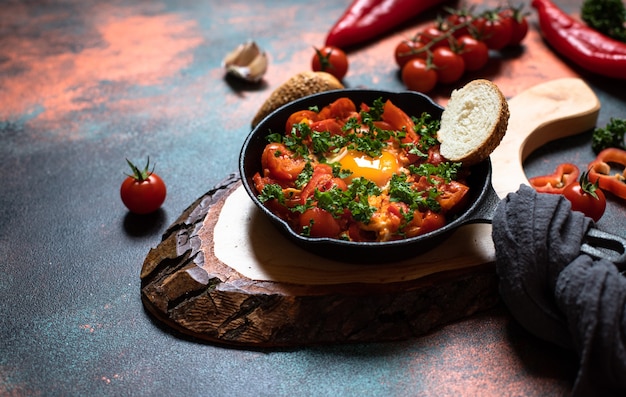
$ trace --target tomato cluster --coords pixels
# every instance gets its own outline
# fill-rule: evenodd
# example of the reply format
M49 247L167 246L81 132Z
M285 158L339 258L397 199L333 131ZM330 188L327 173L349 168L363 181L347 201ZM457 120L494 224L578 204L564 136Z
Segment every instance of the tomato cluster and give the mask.
M509 8L489 10L476 15L466 10L457 10L440 19L436 23L421 30L412 38L403 40L396 46L394 55L397 64L401 69L401 79L408 89L425 93L430 92L438 83L450 84L459 80L466 71L478 71L488 64L490 50L497 51L509 47L519 46L528 32L528 23L520 8Z

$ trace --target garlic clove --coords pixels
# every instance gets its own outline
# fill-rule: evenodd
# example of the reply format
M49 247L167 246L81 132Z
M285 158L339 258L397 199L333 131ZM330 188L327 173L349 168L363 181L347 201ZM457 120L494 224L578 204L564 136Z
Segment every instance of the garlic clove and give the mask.
M231 52L227 54L222 63L227 73L234 76L250 82L259 82L267 71L268 63L268 58L265 52L261 50L257 44L253 41L249 41L240 45Z

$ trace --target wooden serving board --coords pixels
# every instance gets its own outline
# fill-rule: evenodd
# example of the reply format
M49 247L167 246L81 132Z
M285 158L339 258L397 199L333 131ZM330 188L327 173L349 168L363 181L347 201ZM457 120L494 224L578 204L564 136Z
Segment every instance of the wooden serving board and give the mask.
M494 262L495 256L490 224L473 224L459 227L446 241L423 254L407 260L379 265L360 265L332 261L304 251L292 244L265 219L247 196L236 174L194 202L167 230L161 243L147 254L141 273L141 293L145 307L162 323L185 334L207 341L250 347L294 346L312 344L378 341L403 339L423 334L437 327L494 306L499 301ZM507 133L501 144L492 155L494 188L500 197L518 189L520 184L527 183L521 163L537 147L554 139L587 131L595 126L600 104L594 93L582 80L570 78L547 82L529 89L509 101L511 115Z

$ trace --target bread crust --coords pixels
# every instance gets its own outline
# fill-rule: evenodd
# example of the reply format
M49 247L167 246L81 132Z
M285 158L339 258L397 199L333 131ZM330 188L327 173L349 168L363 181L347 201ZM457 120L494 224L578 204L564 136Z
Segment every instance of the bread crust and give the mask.
M270 94L270 95L255 115L251 123L252 129L263 119L273 111L286 104L297 99L313 94L326 91L344 88L343 84L331 74L324 72L305 71L297 74L292 77Z
M441 153L447 160L463 163L464 167L476 164L486 160L497 147L506 133L508 126L509 115L510 117L508 102L496 84L486 79L477 79L468 83L458 91L466 91L473 90L480 86L486 87L493 93L495 93L498 100L497 106L493 108L493 112L497 112L496 122L492 125L485 138L479 145L473 148L468 148L466 152L463 156L455 158L446 157L446 139L455 138L448 130L446 134L438 133L438 138L441 144ZM463 100L463 98L456 97L453 95L450 101L459 100ZM449 102L444 112L449 111L451 106ZM448 138L444 138L447 134Z

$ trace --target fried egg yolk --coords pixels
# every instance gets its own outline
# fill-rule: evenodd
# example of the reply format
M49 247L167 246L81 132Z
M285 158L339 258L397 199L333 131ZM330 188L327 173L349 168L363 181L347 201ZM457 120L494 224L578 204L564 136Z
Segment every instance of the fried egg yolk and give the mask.
M376 157L371 157L363 153L355 151L349 151L340 159L341 168L351 171L353 173L346 179L348 183L353 179L358 177L362 177L372 181L381 188L387 184L394 174L398 172L399 167L397 159L395 155L387 151L383 151L381 155Z

